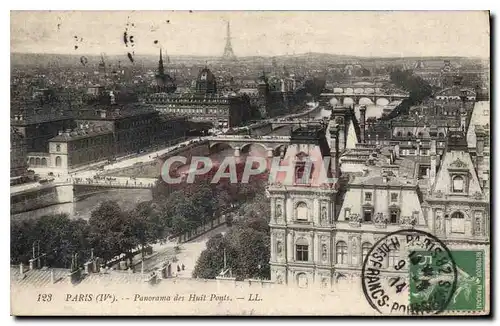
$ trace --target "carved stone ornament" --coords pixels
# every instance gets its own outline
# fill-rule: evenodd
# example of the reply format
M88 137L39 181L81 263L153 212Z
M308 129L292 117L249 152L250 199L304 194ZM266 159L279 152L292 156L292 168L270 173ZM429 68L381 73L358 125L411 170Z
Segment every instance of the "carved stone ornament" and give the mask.
M326 261L327 259L328 251L327 253L327 248L326 244L322 244L321 250L322 254L322 261Z
M278 241L277 244L277 253L278 257L282 257L283 250L283 246L281 241Z
M324 277L323 277L321 281L321 287L323 288L327 288L328 286L328 278Z
M438 198L442 198L443 196L443 194L441 190L439 190L435 193L435 197Z
M467 164L458 158L456 160L451 163L451 166L459 168L463 168L467 167Z
M276 283L279 284L283 284L283 276L281 272L277 272L276 275Z
M360 214L351 214L349 217L349 225L353 226L354 227L359 227L361 226L362 218Z
M478 200L482 200L483 198L483 196L481 192L477 191L473 194L473 197L472 195L473 199Z
M413 216L402 216L401 219L401 225L407 227L414 227L416 224L416 218Z
M384 214L380 212L376 214L374 222L375 222L375 226L379 228L383 228L387 227L388 221L387 217Z
M475 225L474 234L477 235L483 235L481 224L482 224L482 216L476 216L475 219Z
M276 217L279 218L282 216L282 211L281 204L277 204L276 207Z
M327 209L324 205L321 210L321 224L326 224L327 222Z

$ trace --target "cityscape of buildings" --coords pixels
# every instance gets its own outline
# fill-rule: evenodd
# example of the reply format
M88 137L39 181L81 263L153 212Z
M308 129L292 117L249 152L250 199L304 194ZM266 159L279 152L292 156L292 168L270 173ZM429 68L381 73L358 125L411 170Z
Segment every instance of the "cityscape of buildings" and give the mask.
M106 59L104 54L94 64L66 66L53 61L50 65L34 67L14 65L11 72L11 190L12 218L24 208L35 211L46 206L61 204L62 189L51 194L50 188L72 187L70 197L85 186L120 188L154 187L162 181L160 169L153 170L156 175L140 175L151 162L163 162L171 155L193 156L200 148L210 155L249 155L263 149L266 154L295 164L293 182L286 186L282 180L269 181L266 188L271 214L264 217L269 227L269 282L305 287L333 288L344 279L360 278L364 259L375 243L389 233L403 229L417 229L436 235L450 248L488 249L490 245L490 137L490 111L489 66L478 60L422 58L396 59L323 58L312 54L290 58L267 58L264 63L239 58L231 43L230 22L226 26L226 43L219 59L192 64L175 62L164 49L159 49L156 66L131 65ZM305 168L308 161L322 162L329 158L328 173L335 183L325 183L317 177L317 171ZM403 247L401 252L391 251L383 263L388 272L387 277L403 275L393 267L406 254ZM41 257L34 255L29 261L21 262L21 282L29 282L31 274L43 271L34 264ZM414 83L397 80L395 72L405 72ZM416 99L423 87L429 92ZM118 260L105 266L121 266ZM87 263L85 273L95 271ZM129 170L137 174L122 177ZM228 270L220 270L222 276L228 276ZM170 272L162 274L164 278L172 277Z

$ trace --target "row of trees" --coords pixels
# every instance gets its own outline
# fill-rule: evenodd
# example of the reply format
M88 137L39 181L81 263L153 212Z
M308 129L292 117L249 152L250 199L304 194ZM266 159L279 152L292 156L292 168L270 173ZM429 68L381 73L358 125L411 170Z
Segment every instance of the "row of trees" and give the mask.
M45 252L44 262L47 266L69 268L73 254L78 253L79 264L90 258L92 247L94 255L102 258L106 261L125 252L131 259L134 248L147 246L149 244L165 240L168 236L180 234L193 229L211 220L214 216L232 209L251 199L258 193L263 193L264 183L256 180L246 184L210 184L207 179L193 184L186 184L181 188L167 194L156 196L153 201L139 203L134 209L125 212L115 201L105 201L92 211L89 221L80 219L74 220L63 214L44 216L38 219L13 221L11 225L11 263L16 264L21 262L26 263L33 257L33 244L39 240L40 254ZM36 252L34 256L38 256L38 244L35 244Z
M226 261L226 268L231 270L233 276L240 280L251 278L255 278L270 279L270 268L269 264L270 256L270 239L269 228L267 218L270 214L270 207L269 200L262 195L259 195L249 202L240 207L239 214L239 218L234 222L233 226L225 235L219 234L211 238L207 243L207 247L200 256L193 272L193 277L214 279L224 268L224 258Z
M391 82L395 85L409 92L409 98L404 100L389 114L384 119L391 119L403 114L403 115L408 114L410 107L422 103L423 100L431 96L433 92L431 85L429 84L419 76L415 76L411 70L395 70L390 73Z

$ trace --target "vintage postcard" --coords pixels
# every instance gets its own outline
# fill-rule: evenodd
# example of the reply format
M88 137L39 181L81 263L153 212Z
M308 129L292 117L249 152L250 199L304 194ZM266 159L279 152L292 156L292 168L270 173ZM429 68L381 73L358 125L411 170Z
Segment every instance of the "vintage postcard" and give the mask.
M20 316L91 315L388 316L477 316L490 314L490 15L488 11L317 11L11 11L10 162L11 315Z

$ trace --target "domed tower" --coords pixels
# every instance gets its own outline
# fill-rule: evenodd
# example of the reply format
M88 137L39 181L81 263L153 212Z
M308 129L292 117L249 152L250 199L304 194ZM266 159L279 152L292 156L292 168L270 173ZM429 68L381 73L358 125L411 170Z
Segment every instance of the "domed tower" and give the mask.
M201 70L196 81L196 91L197 93L206 94L213 94L217 93L216 79L213 73L206 67L205 68Z

